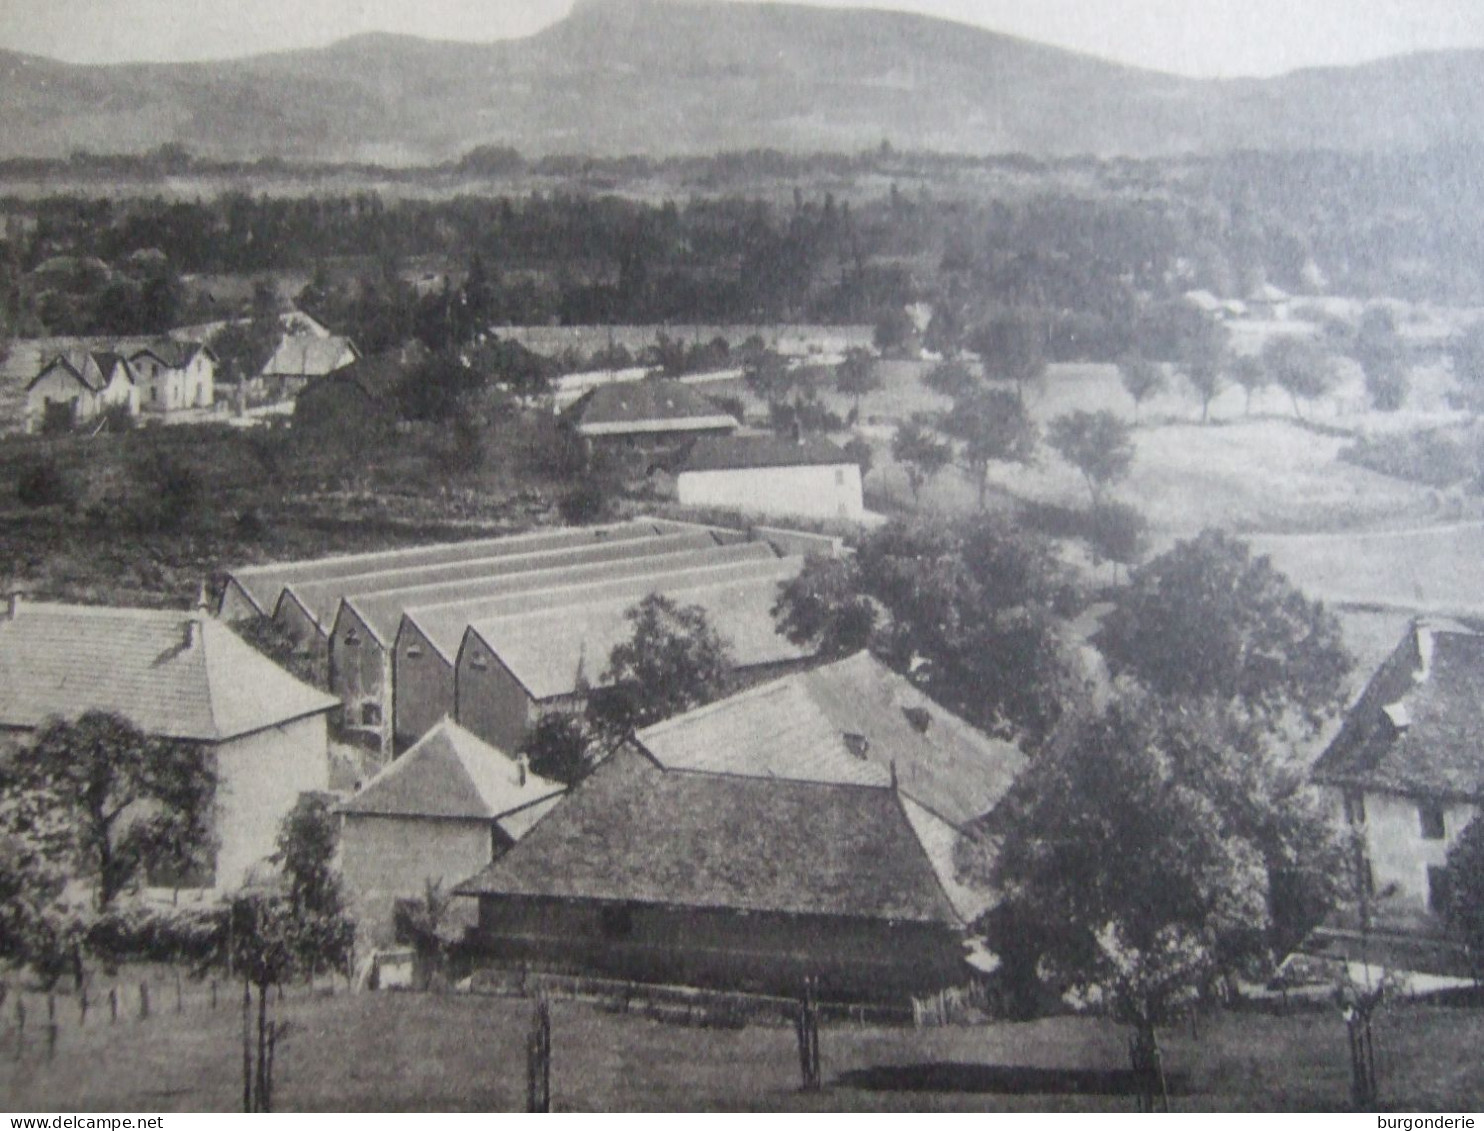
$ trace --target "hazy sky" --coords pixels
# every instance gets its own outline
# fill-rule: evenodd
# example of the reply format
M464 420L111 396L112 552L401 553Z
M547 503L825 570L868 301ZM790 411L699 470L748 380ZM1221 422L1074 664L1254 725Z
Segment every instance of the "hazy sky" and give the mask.
M1345 63L1421 49L1484 45L1484 0L880 0L872 5L939 15L1143 66L1193 75L1271 74L1303 66ZM572 0L0 0L0 46L81 62L200 59L323 44L358 32L380 30L437 38L478 41L529 34L566 14ZM805 0L833 7L859 6L862 0Z

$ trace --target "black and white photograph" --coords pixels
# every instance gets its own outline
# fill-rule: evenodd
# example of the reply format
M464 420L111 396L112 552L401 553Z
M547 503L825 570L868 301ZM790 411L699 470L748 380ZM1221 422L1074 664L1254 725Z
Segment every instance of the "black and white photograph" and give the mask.
M1409 1113L1456 1117L1484 1110L1484 184L1484 4L1457 0L0 0L0 1110L42 1114L126 1113L157 1129L216 1113L391 1112Z

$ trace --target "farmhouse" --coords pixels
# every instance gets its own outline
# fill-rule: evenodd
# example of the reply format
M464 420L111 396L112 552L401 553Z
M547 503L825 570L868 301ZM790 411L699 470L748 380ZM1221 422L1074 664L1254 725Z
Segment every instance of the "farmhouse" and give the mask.
M140 407L143 412L165 414L193 408L210 408L215 398L215 372L218 359L209 347L197 342L161 339L130 350L129 358L140 377Z
M555 805L565 787L534 774L525 763L487 744L445 718L401 757L369 781L360 792L342 803L341 869L362 936L377 942L390 942L396 901L420 898L430 882L447 891L460 880L484 867L515 843Z
M859 465L833 443L820 439L791 440L762 436L699 439L680 468L677 484L679 502L688 506L724 508L752 514L858 521L865 517Z
M680 382L648 377L642 381L604 384L586 393L567 410L563 420L591 451L605 450L622 454L632 453L656 464L681 456L698 437L730 435L738 426L738 420L701 394Z
M327 789L329 781L326 717L336 701L291 677L219 623L201 615L178 612L28 603L13 597L7 618L0 622L0 729L29 733L51 717L72 718L93 709L120 713L148 734L200 743L212 751L217 782L213 832L217 842L212 883L217 888L236 888L254 865L273 853L279 823L302 793Z
M140 410L140 391L137 373L125 357L113 351L70 350L55 356L45 364L27 386L26 413L26 431L35 433L47 428L70 428L95 419L111 406L119 406L132 417Z
M1337 736L1315 764L1312 778L1332 795L1337 815L1360 834L1362 879L1373 898L1372 914L1380 925L1404 932L1437 933L1439 907L1446 894L1446 852L1484 801L1484 636L1454 622L1415 621L1391 656L1381 665L1346 718Z
M517 748L543 712L581 710L592 687L600 685L612 649L632 634L626 614L643 597L656 592L683 604L701 606L713 627L731 644L734 667L747 680L766 678L805 663L810 654L776 631L771 613L780 584L798 575L802 557L708 568L562 594L550 606L533 611L517 609L467 623L455 660L455 713L460 723L493 744Z
M284 336L261 372L262 385L278 398L289 399L296 397L311 379L327 375L352 364L361 356L354 344L346 337L291 333Z

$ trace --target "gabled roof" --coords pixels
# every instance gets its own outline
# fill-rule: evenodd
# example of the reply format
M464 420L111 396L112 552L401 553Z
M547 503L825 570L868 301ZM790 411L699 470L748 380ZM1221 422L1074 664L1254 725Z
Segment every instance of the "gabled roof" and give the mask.
M219 360L210 348L199 342L166 338L154 340L131 350L129 355L131 360L147 354L155 358L168 368L178 370L186 368L197 355L203 353L214 362Z
M804 559L795 558L738 566L727 581L686 574L652 580L619 597L609 597L584 604L566 600L553 608L475 621L464 631L464 639L479 638L536 701L575 693L583 684L598 685L613 648L633 634L626 613L649 592L660 592L682 604L703 607L713 628L730 643L734 662L741 668L798 660L810 654L776 631L771 613L781 583L797 575Z
M350 364L360 357L359 351L348 338L338 336L322 337L304 334L289 334L282 339L262 371L262 376L311 377L324 375Z
M991 739L939 705L865 651L810 671L793 673L640 731L636 740L666 768L826 782L887 785L895 778L902 793L952 825L963 827L994 809L1025 764L1025 756L1012 744Z
M285 586L440 564L600 542L616 538L656 536L655 526L643 521L604 526L534 530L524 533L452 543L441 543L407 548L240 567L229 572L229 578L263 615L272 615Z
M688 472L804 466L829 466L852 465L855 461L836 445L826 439L806 438L801 442L772 436L730 436L726 437L703 437L697 441L681 469L682 473Z
M955 927L961 923L893 790L663 770L634 750L622 750L601 765L501 859L455 889L458 893L527 896L932 923Z
M184 612L29 603L20 605L16 617L0 621L0 727L33 728L50 716L74 717L93 708L124 714L147 733L203 741L221 741L334 708L338 701L290 676L219 622Z
M1335 739L1315 763L1313 777L1322 783L1437 798L1484 800L1484 637L1460 625L1416 621L1390 658L1380 667L1346 719Z
M107 387L115 367L122 364L126 376L132 384L136 379L133 368L124 357L114 351L100 350L72 349L56 355L43 366L27 386L28 390L36 385L55 368L60 367L70 374L91 392L100 392Z
M564 589L715 564L774 558L767 546L758 542L720 548L704 534L638 540L552 555L567 560L552 562L547 555L497 560L478 577L345 596L340 613L355 613L383 646L389 646L396 636L404 613L411 609L450 609L459 605L476 611L504 597L528 593L533 604Z
M410 367L404 356L406 351L398 349L386 351L367 357L358 357L348 365L317 376L306 390L328 384L353 387L373 401L389 401L396 396Z
M731 430L739 426L736 418L720 409L705 396L676 381L649 378L636 382L616 382L600 386L583 395L567 412L580 435L593 436L638 433Z
M563 793L565 787L522 768L515 758L487 743L446 717L405 753L370 780L362 789L339 806L340 812L353 815L496 820L513 815ZM524 833L527 824L519 820L514 827Z

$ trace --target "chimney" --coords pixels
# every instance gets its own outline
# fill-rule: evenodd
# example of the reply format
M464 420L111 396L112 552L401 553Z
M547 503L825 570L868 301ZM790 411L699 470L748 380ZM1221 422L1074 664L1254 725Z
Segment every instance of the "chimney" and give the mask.
M529 760L526 754L522 753L516 758L517 772L517 781L519 786L523 787L527 784Z
M187 619L183 636L183 645L185 649L192 649L198 646L201 640L202 622L198 616L192 615Z

